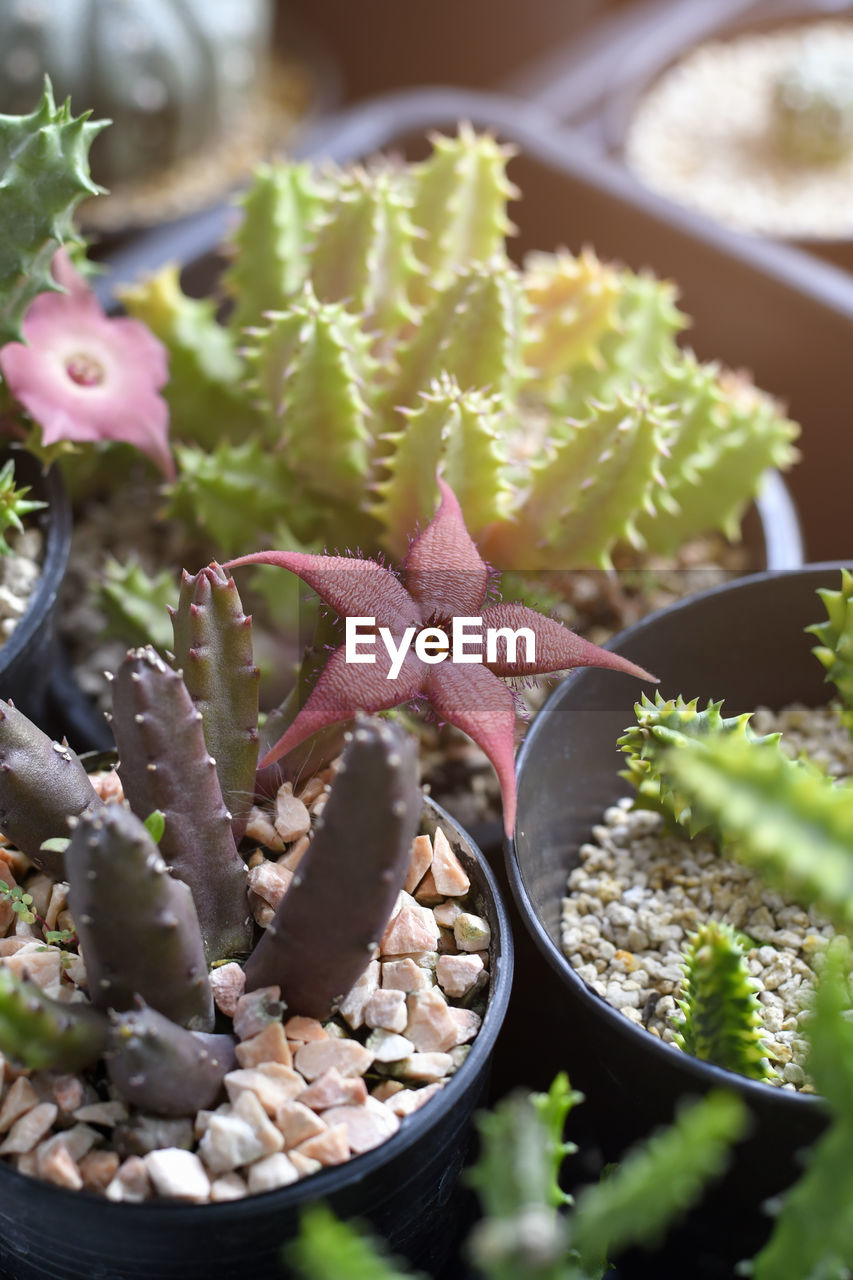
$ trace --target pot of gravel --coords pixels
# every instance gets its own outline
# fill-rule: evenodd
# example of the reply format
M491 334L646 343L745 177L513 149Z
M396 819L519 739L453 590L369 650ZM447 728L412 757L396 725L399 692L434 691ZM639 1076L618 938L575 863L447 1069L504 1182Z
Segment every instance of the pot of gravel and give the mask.
M853 12L849 4L784 0L780 3L754 5L734 18L721 15L715 28L697 43L692 24L675 11L655 60L647 59L640 74L629 70L613 89L602 117L606 140L641 182L668 198L710 216L735 230L791 242L849 268L853 262L853 207L849 197L853 147L853 93L850 88L853 63Z
M613 1158L632 1137L669 1118L679 1097L724 1085L748 1101L755 1125L723 1187L723 1194L749 1210L791 1184L798 1170L797 1152L811 1144L827 1123L823 1101L811 1091L803 1065L802 1010L821 936L831 932L827 918L778 894L742 863L723 857L708 839L665 832L660 815L631 807L634 790L622 774L628 761L616 742L636 721L636 691L620 675L604 681L592 670L567 677L539 714L519 753L519 821L506 853L509 878L520 914L546 964L537 970L537 999L552 1009L549 1050L598 1105L605 1155ZM661 699L722 699L725 718L757 711L750 724L761 735L781 728L795 748L823 760L832 774L846 774L852 763L849 736L826 705L831 694L805 628L821 619L817 588L838 589L839 567L823 563L784 573L762 573L706 591L641 621L611 641L618 652L658 674ZM683 1052L676 1044L685 946L707 918L734 926L764 1014L763 1049L776 1071L774 1082L749 1078Z
M22 450L8 447L0 451L0 468L12 463L9 478L17 491L26 490L22 497L21 528L7 528L8 553L0 557L0 699L14 698L16 705L42 725L50 716L48 686L57 658L57 599L65 574L71 542L71 507L64 483L56 466L45 471L34 456ZM8 509L5 488L2 500Z
M100 1276L114 1280L206 1280L244 1275L274 1278L290 1274L283 1262L283 1246L296 1235L302 1209L322 1200L341 1216L368 1220L398 1254L433 1275L440 1273L459 1236L459 1200L454 1194L469 1143L471 1114L482 1101L492 1055L505 1012L512 979L512 943L506 912L487 862L452 817L426 798L420 832L431 841L440 827L471 883L465 902L487 926L491 938L484 953L483 1021L458 1068L439 1088L425 1086L431 1095L422 1107L401 1107L397 1128L381 1145L333 1165L334 1152L325 1165L302 1161L300 1179L276 1189L246 1195L246 1185L233 1192L242 1178L210 1172L210 1184L219 1180L218 1203L194 1203L190 1184L175 1198L166 1198L161 1180L170 1176L163 1152L147 1160L150 1175L145 1188L145 1158L126 1155L173 1139L175 1122L161 1117L159 1136L154 1117L127 1129L122 1139L115 1138L115 1116L87 1098L80 1118L62 1110L74 1092L73 1075L41 1072L33 1081L42 1106L59 1107L58 1134L72 1132L91 1148L78 1164L86 1181L84 1189L69 1189L13 1167L14 1155L0 1160L0 1269L19 1280L78 1280L78 1276ZM139 1183L134 1191L130 1168L121 1199L104 1185L106 1147L118 1146L127 1143L109 1167L134 1165ZM303 1043L289 1039L308 1018L284 1024L296 1066ZM242 1177L259 1188L272 1165L256 1160L257 1176ZM7 1084L0 1124L9 1140L10 1088ZM301 1027L300 1034L318 1033L319 1028ZM186 1146L198 1146L189 1133Z

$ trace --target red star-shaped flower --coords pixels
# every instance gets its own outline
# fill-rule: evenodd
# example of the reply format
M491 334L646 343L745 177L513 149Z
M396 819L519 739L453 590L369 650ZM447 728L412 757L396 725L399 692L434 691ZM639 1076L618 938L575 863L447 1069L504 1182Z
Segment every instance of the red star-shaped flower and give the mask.
M482 748L495 768L501 786L506 831L513 831L516 806L514 758L515 699L501 677L545 674L580 666L608 667L646 680L656 679L636 665L580 637L558 622L520 604L497 603L483 608L490 573L467 530L459 505L450 487L439 479L441 503L431 522L413 542L403 565L405 584L375 560L268 550L238 557L222 566L229 570L246 564L271 563L293 571L343 618L375 619L376 628L386 628L400 655L395 662L387 645L373 645L374 662L348 660L346 645L332 651L308 699L286 732L260 763L262 768L275 762L313 734L330 725L353 718L360 711L375 713L423 696L441 718L463 730ZM449 634L455 618L482 621L482 631L528 628L536 639L533 660L509 660L506 636L496 636L494 654L455 662L446 651L443 659L424 660L409 646L402 657L400 642L426 628L438 628Z

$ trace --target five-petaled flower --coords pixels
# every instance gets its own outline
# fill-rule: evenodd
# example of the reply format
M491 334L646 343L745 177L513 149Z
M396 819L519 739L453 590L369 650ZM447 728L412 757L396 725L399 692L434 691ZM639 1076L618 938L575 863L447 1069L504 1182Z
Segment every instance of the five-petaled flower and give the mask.
M21 326L25 341L8 343L0 349L0 368L11 393L41 428L45 447L61 441L84 442L109 440L129 442L146 454L169 479L174 477L174 465L168 444L169 410L159 391L168 379L167 351L142 322L125 317L107 317L91 289L75 269L65 249L57 250L51 270L62 292L45 292L32 300Z
M226 570L252 563L272 563L293 571L342 617L372 617L395 636L403 636L408 628L451 624L454 617L480 615L484 628L531 629L536 639L534 661L508 661L505 640L498 648L495 660L479 664L425 663L409 648L394 679L388 679L391 654L378 645L374 664L348 664L344 645L331 653L307 701L283 736L261 761L261 768L276 761L310 736L332 724L353 718L359 711L378 712L423 696L441 718L463 730L483 749L496 770L501 787L506 831L513 831L516 802L514 762L515 699L501 677L545 674L579 666L608 667L649 681L655 678L632 663L579 637L562 624L520 604L498 603L483 608L490 573L468 532L458 502L448 485L439 479L441 503L433 519L412 544L403 565L405 583L375 560L282 551L263 551L236 558L225 565Z

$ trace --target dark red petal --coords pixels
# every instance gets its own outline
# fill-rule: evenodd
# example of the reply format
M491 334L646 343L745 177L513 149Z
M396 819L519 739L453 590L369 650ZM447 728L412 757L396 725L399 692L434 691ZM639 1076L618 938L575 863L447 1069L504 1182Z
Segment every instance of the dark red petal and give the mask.
M518 603L501 603L486 608L482 615L485 647L487 628L508 628L515 632L524 627L532 630L535 638L535 662L524 662L527 650L523 637L517 643L517 663L507 662L506 639L500 638L497 646L498 660L487 664L490 670L500 676L519 676L548 673L583 666L592 666L613 669L657 684L657 678L635 664L582 638L559 622Z
M435 516L419 536L413 541L403 565L407 589L417 602L424 620L431 618L448 619L455 615L473 616L478 614L487 590L489 572L466 528L460 506L450 487L439 478L441 502Z
M515 702L508 688L484 666L476 665L458 666L447 660L432 668L426 683L425 692L431 704L440 717L461 729L479 745L494 766L501 787L505 830L510 835L515 823L516 795L514 756Z
M308 699L287 730L259 763L259 770L274 763L315 733L331 725L352 719L360 711L372 713L388 709L409 701L419 693L424 679L424 667L410 651L404 660L399 675L394 679L387 678L391 662L386 649L378 637L375 648L376 664L356 664L346 661L344 645L331 653Z
M420 622L420 613L417 605L405 587L390 571L374 560L272 550L253 553L228 561L222 566L227 570L250 564L271 564L288 569L299 577L342 617L374 617L378 626L386 626L395 632L410 624Z

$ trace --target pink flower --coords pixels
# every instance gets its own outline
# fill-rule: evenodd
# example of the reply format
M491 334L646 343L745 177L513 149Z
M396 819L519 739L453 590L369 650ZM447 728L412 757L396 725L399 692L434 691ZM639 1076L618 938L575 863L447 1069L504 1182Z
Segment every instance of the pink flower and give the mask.
M451 627L454 617L471 622L479 616L484 628L530 629L536 639L534 660L510 658L505 637L491 658L458 664L425 662L409 649L392 678L390 652L376 651L374 662L349 663L344 645L331 653L310 695L288 729L260 762L262 768L276 761L313 734L334 723L353 719L358 711L378 712L423 697L440 717L463 730L481 747L496 769L502 792L506 832L513 830L516 807L514 761L515 701L503 678L545 674L581 666L606 667L647 681L657 679L631 662L580 637L560 623L520 604L500 603L483 608L490 573L467 530L457 499L447 484L439 479L441 502L431 522L412 543L403 566L405 583L375 560L268 550L236 558L223 566L227 571L245 564L272 563L294 572L343 618L373 619L397 641L425 626Z
M130 318L108 318L93 292L74 268L65 249L58 250L53 261L53 276L66 292L41 293L29 306L22 327L25 342L11 342L0 349L0 368L12 394L40 426L45 447L63 440L79 442L111 440L129 442L147 454L168 479L174 478L174 465L168 445L169 406L158 392L168 379L168 358L165 348L141 322Z

